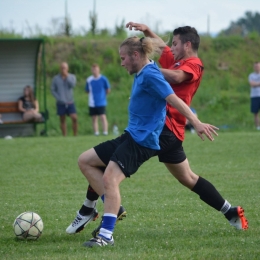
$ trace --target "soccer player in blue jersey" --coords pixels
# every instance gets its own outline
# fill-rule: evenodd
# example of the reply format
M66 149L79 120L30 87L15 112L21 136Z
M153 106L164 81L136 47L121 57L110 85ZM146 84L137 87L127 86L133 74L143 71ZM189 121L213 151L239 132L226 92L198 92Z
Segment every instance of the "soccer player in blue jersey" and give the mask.
M103 135L107 135L108 133L108 124L106 116L106 107L107 103L106 96L110 91L110 85L108 79L104 76L100 74L100 69L98 65L99 64L93 64L92 67L92 75L87 78L86 83L85 91L89 94L89 113L92 118L92 122L94 133L95 135L99 135L98 120L98 116L100 119L102 124L103 130Z
M104 202L104 212L102 224L99 234L84 244L87 247L113 245L114 241L112 236L121 200L119 186L122 181L136 172L142 164L157 153L160 148L159 143L159 136L164 126L166 113L166 102L173 106L185 116L192 123L198 134L203 140L203 133L211 140L213 140L212 133L217 134L214 129L218 129L211 125L201 123L186 104L174 94L173 90L163 77L158 67L153 61L149 59L149 56L160 49L160 42L147 37L146 38L130 37L121 44L119 52L121 60L121 65L131 74L135 74L129 106L129 118L128 125L123 135L113 140L102 143L91 149L83 153L79 158L79 167L91 186L101 197ZM106 167L105 172L95 166ZM87 164L81 162L87 159L91 163Z

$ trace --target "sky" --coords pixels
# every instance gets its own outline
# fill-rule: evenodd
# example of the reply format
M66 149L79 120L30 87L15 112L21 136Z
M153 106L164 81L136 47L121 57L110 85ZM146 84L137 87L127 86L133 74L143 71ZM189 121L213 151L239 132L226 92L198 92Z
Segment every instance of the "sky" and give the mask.
M208 32L208 27L211 34L215 34L224 29L228 28L231 22L243 17L246 11L256 12L260 12L260 0L187 0L183 1L169 0L96 0L96 11L98 19L98 29L105 28L114 29L116 24L121 24L122 20L129 21L138 22L147 24L150 28L159 32L171 31L175 28L180 26L189 25L195 27L199 33L204 33ZM65 14L65 0L0 0L0 29L7 28L12 28L17 32L21 32L26 35L30 32L29 27L34 32L37 26L47 33L53 29L54 24L51 22L53 18L62 18ZM94 0L67 0L68 14L72 22L72 29L79 32L81 27L90 30L89 14L93 9L93 4Z

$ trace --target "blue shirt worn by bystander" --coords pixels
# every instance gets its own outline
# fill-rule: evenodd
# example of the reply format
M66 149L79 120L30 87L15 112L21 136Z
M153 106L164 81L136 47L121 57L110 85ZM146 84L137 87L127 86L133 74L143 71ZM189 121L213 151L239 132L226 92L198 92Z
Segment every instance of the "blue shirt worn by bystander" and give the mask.
M101 75L97 78L96 78L93 76L88 77L86 81L86 84L85 91L89 93L89 107L99 107L106 106L107 104L106 97L107 91L110 87L109 83L106 77L102 75Z

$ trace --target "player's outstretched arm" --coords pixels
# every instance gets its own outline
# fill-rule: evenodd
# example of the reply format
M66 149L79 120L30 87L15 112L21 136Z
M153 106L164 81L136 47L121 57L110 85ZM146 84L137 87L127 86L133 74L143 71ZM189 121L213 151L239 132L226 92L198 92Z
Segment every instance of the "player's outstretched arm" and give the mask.
M130 30L134 29L135 31L139 31L143 32L146 37L155 38L159 40L166 46L165 42L157 35L153 32L151 30L147 25L139 23L132 22L128 22L126 25L126 29L127 28Z
M175 108L183 115L188 119L195 129L199 137L203 140L204 140L204 135L211 141L215 140L214 139L212 134L218 136L217 132L214 130L218 130L219 129L215 126L208 124L200 122L200 121L197 117L186 104L181 99L176 96L176 94L172 94L168 96L167 95L166 100L171 106Z

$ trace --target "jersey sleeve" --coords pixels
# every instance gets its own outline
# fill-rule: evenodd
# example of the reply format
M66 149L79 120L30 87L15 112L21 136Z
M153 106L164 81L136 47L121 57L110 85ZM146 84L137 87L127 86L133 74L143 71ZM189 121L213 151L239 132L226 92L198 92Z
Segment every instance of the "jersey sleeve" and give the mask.
M106 77L102 77L104 78L104 82L105 82L104 86L106 90L109 89L110 89L110 85L108 79Z
M88 81L86 81L85 90L87 92L89 92L89 86Z
M203 68L203 67L196 63L189 62L185 62L178 70L181 70L192 75L192 79L189 81L192 82L198 80L201 76L201 71Z
M159 62L162 67L163 68L167 69L171 67L174 63L174 56L171 51L171 49L167 46L166 46L163 51L159 59Z
M151 95L164 99L171 94L174 94L174 92L170 85L169 84L164 78L162 74L158 71L157 73L149 73L146 78L146 89Z

